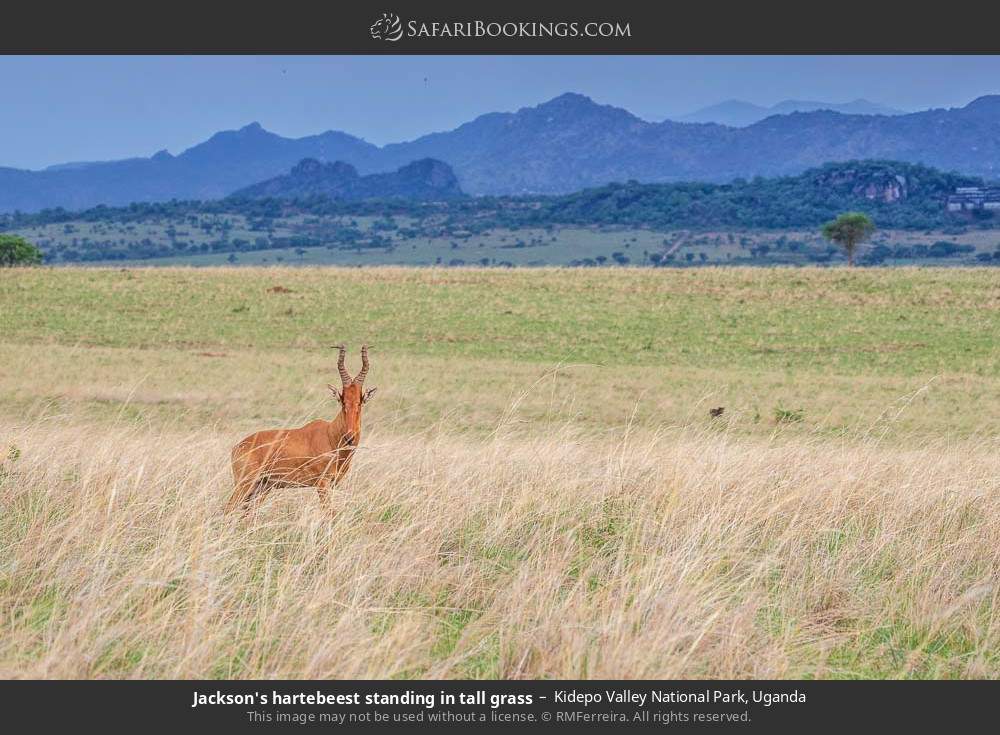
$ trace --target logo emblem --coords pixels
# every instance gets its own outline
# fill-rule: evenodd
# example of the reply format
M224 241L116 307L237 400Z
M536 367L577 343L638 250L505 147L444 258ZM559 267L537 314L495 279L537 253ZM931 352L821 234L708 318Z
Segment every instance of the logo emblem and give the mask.
M375 23L370 28L371 37L376 40L382 40L392 42L397 41L403 36L403 28L399 16L392 13L383 13L381 18Z

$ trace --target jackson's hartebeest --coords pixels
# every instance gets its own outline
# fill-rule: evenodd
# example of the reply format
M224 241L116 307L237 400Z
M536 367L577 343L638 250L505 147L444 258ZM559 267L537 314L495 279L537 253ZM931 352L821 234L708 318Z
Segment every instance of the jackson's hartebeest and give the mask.
M363 384L369 369L367 345L362 346L362 368L353 380L344 365L346 348L340 344L338 366L342 382L342 391L328 385L341 403L341 411L332 421L316 420L296 429L263 430L250 435L237 444L232 451L232 464L234 491L226 507L228 512L242 506L246 510L259 501L275 486L315 486L322 501L326 505L330 488L341 480L348 469L355 449L360 441L362 406L370 400L376 389L363 390Z

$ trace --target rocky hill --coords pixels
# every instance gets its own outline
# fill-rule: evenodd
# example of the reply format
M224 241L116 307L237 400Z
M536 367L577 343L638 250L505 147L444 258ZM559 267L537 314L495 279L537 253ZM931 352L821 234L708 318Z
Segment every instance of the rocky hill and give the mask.
M342 161L324 163L308 157L299 162L288 174L275 177L236 191L232 196L236 198L263 198L294 199L321 196L334 200L349 201L380 199L446 200L464 196L452 168L444 163L430 158L412 162L391 173L360 175L355 167Z

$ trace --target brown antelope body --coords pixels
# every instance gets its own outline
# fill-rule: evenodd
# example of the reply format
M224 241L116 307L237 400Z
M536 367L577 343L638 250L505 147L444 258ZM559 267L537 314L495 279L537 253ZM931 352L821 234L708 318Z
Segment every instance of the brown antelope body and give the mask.
M363 390L363 384L369 368L367 346L362 346L362 369L353 380L344 365L346 348L340 345L338 364L343 390L327 385L340 401L341 411L332 421L316 420L298 428L259 431L241 440L232 450L232 464L234 491L226 507L229 512L241 506L245 511L262 500L272 488L280 486L312 486L316 488L323 504L327 502L329 489L341 480L348 469L355 449L360 441L362 407L371 397L376 389Z

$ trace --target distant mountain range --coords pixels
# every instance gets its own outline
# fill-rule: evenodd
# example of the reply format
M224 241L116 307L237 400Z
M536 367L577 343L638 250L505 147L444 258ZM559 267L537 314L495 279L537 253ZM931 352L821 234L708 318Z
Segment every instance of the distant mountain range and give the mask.
M434 159L424 159L410 163L391 173L380 173L361 176L355 167L342 161L327 163L310 158L301 161L286 175L278 176L236 191L233 196L237 198L278 198L287 199L323 196L336 200L357 201L368 199L386 199L447 200L463 196L456 177L450 166Z
M293 140L267 131L255 123L234 131L221 132L176 156L163 150L151 157L99 163L75 163L37 172L0 167L0 212L33 211L48 207L80 208L175 199L215 199L286 173L304 158L351 164L360 175L394 171L414 161L430 158L449 164L465 194L504 194L565 193L613 182L729 181L739 177L790 175L827 162L861 159L895 159L993 179L1000 176L1000 95L982 97L963 107L894 115L846 114L825 110L773 115L742 128L706 123L645 121L622 109L597 103L583 95L568 93L544 103L509 113L488 113L449 131L379 147L343 132L332 131Z
M730 100L714 105L706 107L689 114L674 118L677 122L704 123L714 123L734 127L746 127L774 115L782 115L797 112L812 112L822 110L854 115L875 115L892 116L905 114L905 111L874 103L864 99L859 99L846 103L833 103L803 100L787 100L767 107L740 100Z
M354 165L371 170L378 148L348 134L333 131L297 139L288 139L264 130L259 124L253 123L235 131L224 131L174 157L164 149L149 158L135 158L111 162L83 163L35 172L0 167L0 211L34 211L48 207L62 207L72 210L103 204L113 206L135 202L167 201L173 199L217 199L243 187L286 172L304 158L350 161Z

